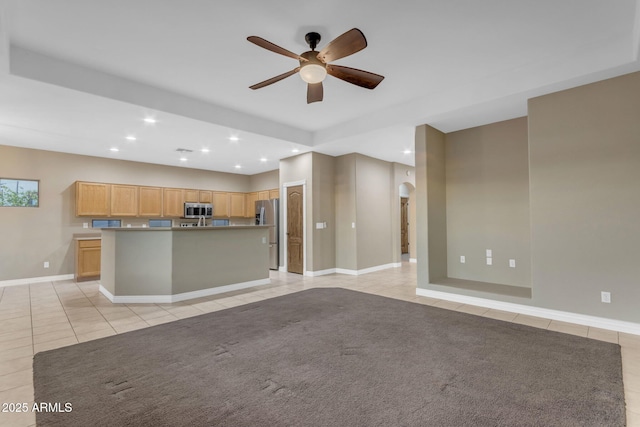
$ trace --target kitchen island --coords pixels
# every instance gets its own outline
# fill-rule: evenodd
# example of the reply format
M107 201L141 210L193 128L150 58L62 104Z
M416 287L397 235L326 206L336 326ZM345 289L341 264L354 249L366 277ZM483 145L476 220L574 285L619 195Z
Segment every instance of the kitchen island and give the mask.
M115 303L169 303L221 293L270 283L269 275L268 226L225 226L221 227L153 228L102 228L101 279L100 292Z

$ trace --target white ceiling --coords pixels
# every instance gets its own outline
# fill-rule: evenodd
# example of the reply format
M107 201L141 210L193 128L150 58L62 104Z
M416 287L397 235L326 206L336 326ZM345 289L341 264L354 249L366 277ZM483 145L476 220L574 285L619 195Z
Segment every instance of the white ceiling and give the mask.
M413 147L413 127L426 123L446 132L526 115L527 98L639 70L640 0L405 0L401 1L329 0L318 2L295 0L191 0L187 2L164 0L0 0L0 144L246 174L276 169L280 158L291 156L293 149L336 155L358 152L381 159L413 165L413 154L403 153ZM297 75L253 92L248 86L297 67L296 61L260 48L245 39L255 34L298 54L308 49L303 36L311 30L323 35L319 48L354 26L364 31L369 47L335 63L383 74L386 79L372 92L328 76L324 83L324 102L306 105L306 86ZM193 150L182 163L177 148ZM159 122L148 126L141 119L153 115ZM124 140L126 135L136 135L136 142Z

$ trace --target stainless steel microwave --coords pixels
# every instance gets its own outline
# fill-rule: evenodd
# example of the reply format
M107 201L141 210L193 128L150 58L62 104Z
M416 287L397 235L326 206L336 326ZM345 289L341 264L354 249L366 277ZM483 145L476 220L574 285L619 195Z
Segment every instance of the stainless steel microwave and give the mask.
M213 217L213 205L206 203L184 203L184 218L192 218L197 219L202 217L209 218Z

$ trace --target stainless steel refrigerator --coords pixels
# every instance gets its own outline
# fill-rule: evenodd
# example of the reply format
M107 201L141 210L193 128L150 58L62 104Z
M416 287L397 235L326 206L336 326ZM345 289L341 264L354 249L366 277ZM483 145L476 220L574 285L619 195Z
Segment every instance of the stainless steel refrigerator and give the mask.
M278 270L279 266L279 199L271 199L269 200L261 200L255 202L256 212L256 225L269 225L269 245L270 269L274 270Z

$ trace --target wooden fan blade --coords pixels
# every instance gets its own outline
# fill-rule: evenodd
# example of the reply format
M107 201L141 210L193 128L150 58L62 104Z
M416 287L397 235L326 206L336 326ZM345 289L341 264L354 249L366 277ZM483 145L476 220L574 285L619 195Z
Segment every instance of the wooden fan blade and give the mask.
M314 102L318 102L323 100L323 86L321 81L320 83L308 84L307 95L307 103L309 104Z
M300 68L301 67L296 67L296 68L287 72L264 81L250 86L250 89L254 89L253 90L261 88L270 85L290 76L298 72Z
M353 28L333 40L318 53L317 58L323 62L328 63L355 53L363 49L367 46L367 42L363 33L358 28Z
M272 43L260 37L254 36L248 36L247 40L263 48L282 55L298 60L307 61L306 59L290 51Z
M326 67L327 73L335 77L358 86L373 90L384 78L384 76L361 70L343 66L328 64Z

